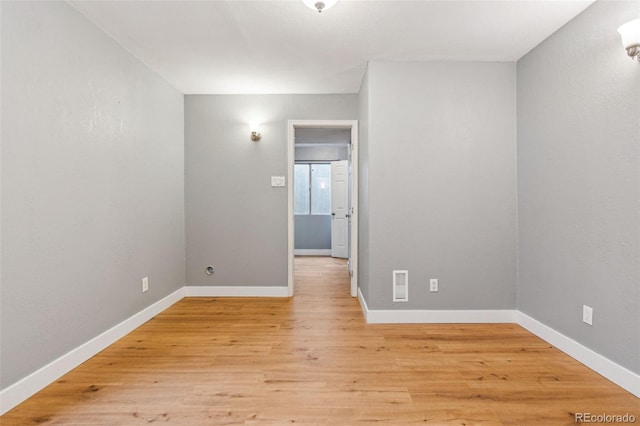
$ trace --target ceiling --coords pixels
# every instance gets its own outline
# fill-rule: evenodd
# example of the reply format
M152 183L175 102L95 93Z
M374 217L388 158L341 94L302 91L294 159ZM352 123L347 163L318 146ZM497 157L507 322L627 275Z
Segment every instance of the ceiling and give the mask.
M336 6L320 14L306 7L301 0L268 1L224 0L121 1L69 0L70 4L184 94L283 94L358 93L368 60L397 61L516 61L551 34L591 4L594 0L425 0L413 1L339 0Z

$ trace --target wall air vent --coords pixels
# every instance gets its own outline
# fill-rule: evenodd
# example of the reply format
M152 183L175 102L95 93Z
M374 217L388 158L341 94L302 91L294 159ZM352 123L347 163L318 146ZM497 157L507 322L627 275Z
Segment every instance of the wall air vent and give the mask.
M393 270L393 302L404 302L408 301L408 270Z

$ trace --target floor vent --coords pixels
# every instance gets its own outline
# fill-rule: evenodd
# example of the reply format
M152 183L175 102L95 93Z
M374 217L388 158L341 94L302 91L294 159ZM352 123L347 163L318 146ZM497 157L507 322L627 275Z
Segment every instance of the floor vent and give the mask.
M404 302L408 301L408 270L393 270L393 302Z

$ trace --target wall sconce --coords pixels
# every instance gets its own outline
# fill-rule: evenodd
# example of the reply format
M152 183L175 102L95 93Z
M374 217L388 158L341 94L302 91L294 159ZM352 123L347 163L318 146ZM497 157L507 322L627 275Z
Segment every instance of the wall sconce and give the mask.
M636 59L640 62L640 19L635 19L624 24L618 28L618 32L620 33L622 40L623 45L626 49L627 53L632 59Z
M252 141L256 142L261 140L261 134L258 130L258 126L257 123L250 123L251 139Z

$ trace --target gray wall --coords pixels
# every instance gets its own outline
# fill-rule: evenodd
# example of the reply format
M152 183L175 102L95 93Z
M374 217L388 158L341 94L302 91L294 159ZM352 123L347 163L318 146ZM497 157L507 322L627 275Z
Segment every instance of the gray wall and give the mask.
M518 153L519 267L518 309L636 373L640 373L640 154L640 65L626 56L616 29L624 22L637 18L640 13L640 2L597 2L518 62ZM582 323L582 304L594 307L593 326Z
M327 161L348 160L348 146L303 146L301 147L296 147L295 152L295 160L303 162L306 161Z
M1 326L1 383L2 389L96 336L184 285L183 132L183 96L63 2L1 2L2 69L1 118L2 227ZM150 278L150 291L141 293L141 277Z
M516 301L516 170L515 63L508 63L370 62L368 69L368 135L360 154L364 165L363 199L368 196L367 211L368 247L360 247L368 265L369 292L366 301L372 309L514 309ZM392 273L394 269L409 269L409 303L392 303ZM429 277L440 279L440 291L432 294L426 290Z
M287 176L287 119L355 119L357 115L357 95L195 95L185 97L185 152L186 160L187 284L195 286L219 285L228 286L287 286L287 189L270 187L270 176ZM249 121L262 122L262 141L255 143L249 140ZM204 268L211 263L217 268L213 276L205 275Z
M295 215L295 249L312 250L331 250L331 215Z

